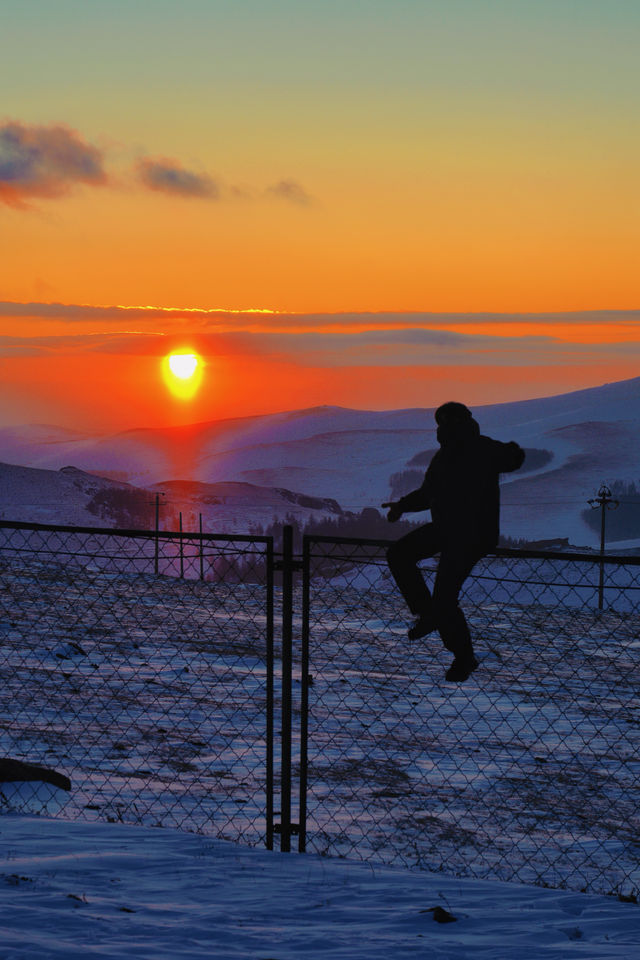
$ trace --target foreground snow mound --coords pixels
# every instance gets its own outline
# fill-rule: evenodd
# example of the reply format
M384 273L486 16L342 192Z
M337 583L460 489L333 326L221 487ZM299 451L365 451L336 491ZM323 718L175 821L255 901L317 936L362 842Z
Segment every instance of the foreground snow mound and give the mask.
M95 954L117 960L138 956L156 960L186 958L273 960L399 960L429 954L431 959L544 960L632 958L640 951L640 912L637 905L608 898L493 882L455 880L440 874L418 873L308 855L269 853L175 831L110 824L70 823L51 819L7 816L0 819L0 886L4 908L0 921L3 960L71 960Z

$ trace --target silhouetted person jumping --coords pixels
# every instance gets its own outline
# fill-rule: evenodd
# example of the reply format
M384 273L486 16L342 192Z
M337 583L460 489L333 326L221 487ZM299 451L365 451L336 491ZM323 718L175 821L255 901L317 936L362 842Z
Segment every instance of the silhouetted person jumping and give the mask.
M387 555L390 570L410 610L418 618L407 634L412 641L438 630L445 646L455 656L445 678L453 682L465 681L477 666L468 625L458 602L461 587L477 561L496 547L499 535L499 473L517 470L524 461L524 452L516 442L504 443L482 435L468 408L461 403L449 402L436 409L437 437L440 447L431 460L421 487L396 501L382 504L389 509L388 520L395 523L404 513L431 509L432 521L405 535L389 547ZM435 553L441 553L432 595L427 587L418 566L418 561L432 557Z

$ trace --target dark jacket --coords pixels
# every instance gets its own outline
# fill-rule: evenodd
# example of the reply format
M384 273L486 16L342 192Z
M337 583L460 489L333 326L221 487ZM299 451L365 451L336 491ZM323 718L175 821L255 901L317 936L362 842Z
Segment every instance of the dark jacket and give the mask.
M474 545L485 552L496 547L499 535L499 473L515 471L523 464L525 455L521 447L515 442L504 443L482 435L475 420L471 419L450 429L439 428L437 436L442 448L432 457L421 487L401 498L398 503L404 513L430 509L434 525L439 528L445 540Z

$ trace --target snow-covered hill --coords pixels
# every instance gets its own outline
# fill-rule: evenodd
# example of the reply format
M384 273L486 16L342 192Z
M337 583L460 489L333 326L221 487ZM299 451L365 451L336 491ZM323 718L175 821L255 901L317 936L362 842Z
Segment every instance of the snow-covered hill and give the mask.
M108 491L130 488L128 484L118 483L108 479L91 475L71 466L55 471L14 465L0 462L0 519L45 523L59 523L79 525L111 526L110 521L87 509L97 493Z
M436 447L433 409L364 411L328 406L277 414L209 422L168 429L135 429L109 436L92 437L44 427L0 429L0 459L39 468L57 469L68 464L145 487L173 480L193 480L208 484L235 481L270 488L285 488L318 498L331 498L350 511L378 505L390 495L390 476L406 469L417 453ZM640 377L553 397L478 407L474 411L483 431L501 440L515 439L528 449L549 451L553 456L538 469L504 477L503 531L510 536L534 539L566 537L575 545L597 545L599 535L583 521L581 514L603 481L638 481L640 474ZM265 523L281 513L271 505L260 513L257 503L252 520L260 515Z
M284 488L274 489L244 482L224 482L209 484L193 481L168 481L143 488L91 474L70 466L57 471L0 463L0 519L28 522L69 524L79 526L130 527L151 529L155 522L155 500L159 494L160 528L167 530L178 530L181 512L184 531L198 531L201 516L204 532L219 531L245 533L251 528L270 523L275 518L292 517L302 524L313 518L340 515L340 506L333 500L309 496Z

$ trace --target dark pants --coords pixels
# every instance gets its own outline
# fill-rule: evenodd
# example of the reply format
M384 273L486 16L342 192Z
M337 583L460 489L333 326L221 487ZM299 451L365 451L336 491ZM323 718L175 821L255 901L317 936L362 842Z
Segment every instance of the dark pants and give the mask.
M431 618L442 639L445 647L457 657L472 656L473 650L468 625L458 602L459 594L463 584L475 564L488 551L478 544L457 539L453 540L442 536L433 523L429 523L403 536L388 549L387 556L390 570L411 612L415 615ZM417 565L418 561L432 557L437 553L441 553L432 594L429 590Z

